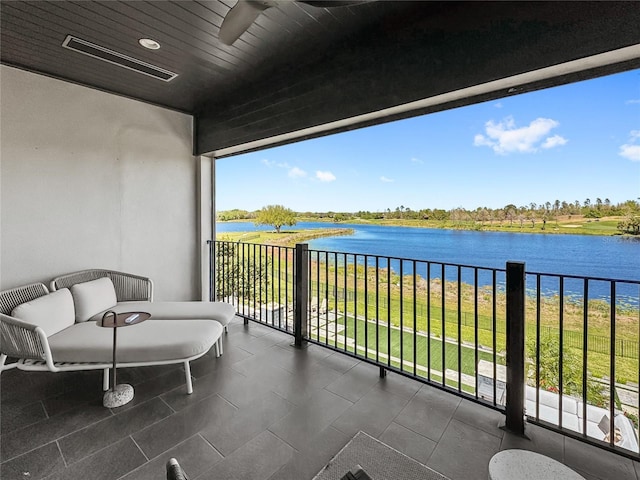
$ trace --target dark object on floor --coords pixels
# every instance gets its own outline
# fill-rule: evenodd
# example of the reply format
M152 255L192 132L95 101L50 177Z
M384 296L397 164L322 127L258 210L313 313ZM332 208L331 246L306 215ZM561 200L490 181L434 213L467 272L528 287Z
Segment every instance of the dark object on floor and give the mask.
M178 462L175 458L170 458L166 465L167 480L189 480L188 478L180 466Z
M371 477L364 471L360 465L356 465L355 471L350 471L348 472L343 476L341 480L371 480Z

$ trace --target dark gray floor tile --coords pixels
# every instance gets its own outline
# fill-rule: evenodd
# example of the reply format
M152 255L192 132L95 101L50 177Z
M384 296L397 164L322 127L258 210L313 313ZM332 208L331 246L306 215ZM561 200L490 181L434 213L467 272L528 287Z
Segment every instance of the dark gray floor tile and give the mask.
M380 440L390 446L413 458L422 464L426 464L437 444L437 443L398 424L393 421L388 427L379 437Z
M619 480L637 480L636 471L633 461L602 449L567 437L565 440L565 452L564 463L568 466L575 469L581 469L597 477L604 478L609 478Z
M208 375L217 370L223 368L228 368L237 362L253 356L253 354L235 346L225 345L223 356L216 357L214 353L210 351L204 356L192 362L191 363L191 376L197 378Z
M46 398L57 395L76 388L101 389L102 381L102 371L53 372L31 372L14 369L3 372L1 379L2 383L1 396L1 402L10 404L14 403L19 404L23 403L26 397L33 401L43 400Z
M4 435L0 446L2 459L7 460L26 452L49 443L61 437L86 427L96 422L112 416L111 411L103 407L101 402L86 404L80 408L63 413Z
M265 431L218 463L208 471L198 477L197 480L217 480L221 479L230 480L266 480L285 464L290 461L294 454L294 449L281 440L270 432Z
M157 397L147 402L140 404L129 410L110 417L65 437L59 440L60 448L68 466L104 448L169 416L173 411Z
M427 463L429 467L453 479L472 478L483 479L488 478L488 467L491 457L500 450L500 439L481 430L452 419Z
M394 421L434 441L438 441L449 423L460 402L459 398L440 390L425 385L411 400Z
M245 407L240 409L226 421L222 422L202 431L201 435L225 456L230 454L286 415L291 410L292 405L281 397L270 392L264 396L256 399Z
M115 480L146 462L146 458L129 436L119 442L108 447L48 477L47 480Z
M55 442L53 442L1 464L0 469L0 478L7 480L22 480L26 479L33 480L37 480L59 471L65 468L65 463Z
M162 376L168 374L169 372L182 370L182 364L171 364L167 365L159 365L128 368L119 368L117 372L117 379L118 383L128 383L134 386Z
M453 418L464 423L475 427L500 438L504 436L504 431L499 428L504 422L505 415L500 412L493 410L465 399L463 399L458 406L454 414Z
M400 397L383 390L373 388L332 423L333 427L350 436L354 435L361 430L377 438L389 425L392 421L407 404L410 400L405 397Z
M638 479L640 479L640 462L638 461L634 461L633 463Z
M238 345L242 349L254 354L260 353L260 352L270 348L279 343L285 339L284 334L279 334L269 333L255 338L247 339ZM291 337L292 342L294 337Z
M346 410L354 404L347 400L323 389L319 391L305 404L296 407L286 416L268 429L274 433L279 437L291 445L301 448L318 432L323 430L327 427Z
M17 430L46 419L47 413L41 401L37 401L26 405L13 405L5 406L2 410L2 416L0 414L1 434L4 435L12 431Z
M379 373L379 369L367 363L359 363L349 370L343 375L327 386L326 389L351 401L356 402L376 384L380 381Z
M185 472L190 478L194 478L209 469L223 458L210 444L199 435L195 435L184 442L156 457L122 478L121 480L161 480L166 478L166 463L171 457L176 458Z
M161 398L176 411L181 410L217 393L227 384L236 382L242 383L247 381L246 377L228 368L222 368L211 371L208 375L201 376L193 380L193 394L187 395L183 387L179 387L172 389L161 395Z
M236 408L220 397L215 395L179 411L132 436L148 458L153 458L217 422L221 418L227 418L235 413Z
M301 405L309 401L310 398L323 388L340 377L341 373L331 368L327 368L319 363L315 363L308 366L305 370L292 373L287 372L286 382L280 381L272 386L272 390L296 405Z
M183 396L189 396L186 392L186 377L183 369L174 369L170 371L152 378L146 381L136 384L134 390L134 397L132 401L125 405L114 409L114 413L120 414L162 394L167 391L174 389L181 392Z
M294 452L292 459L273 475L268 480L274 480L311 479L353 438L337 430L332 427L328 427L311 439L309 443L304 448Z
M282 348L275 346L271 347L259 352L244 359L234 363L231 368L245 376L250 376L257 370L262 369L265 365L274 366L274 364L279 367L278 363L273 360L282 352L285 353Z
M242 408L254 401L256 399L264 396L275 389L277 384L285 384L291 381L289 377L289 373L276 366L266 364L261 367L253 371L251 377L246 377L236 372L236 376L228 381L219 389L218 394L225 399L238 408Z
M336 352L326 357L319 360L320 363L341 373L345 373L359 363L361 362L353 358Z
M74 409L81 408L82 405L89 403L97 404L102 402L103 392L101 388L86 388L83 387L65 392L43 400L47 412L49 416L54 416L68 411Z
M289 372L296 372L309 367L309 365L317 362L333 353L331 350L310 344L303 348L297 348L287 343L287 344L280 344L273 347L270 352L271 361Z
M501 445L501 450L512 449L523 449L533 451L551 457L560 462L564 462L564 437L559 434L535 425L527 424L525 428L525 432L526 438L506 432L504 434Z
M378 384L378 388L389 392L395 395L403 397L412 398L424 385L420 382L403 376L393 372L389 372L384 378L381 378Z

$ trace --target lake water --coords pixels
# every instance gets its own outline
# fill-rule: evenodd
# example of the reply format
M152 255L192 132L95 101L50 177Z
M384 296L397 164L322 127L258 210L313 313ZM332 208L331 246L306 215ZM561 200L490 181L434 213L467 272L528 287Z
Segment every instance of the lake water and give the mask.
M375 255L495 268L505 268L506 261L522 261L526 263L526 272L534 272L630 280L640 280L640 239L617 236L594 236L561 234L538 234L468 231L370 225L338 224L314 222L301 222L293 227L283 227L283 230L297 230L313 228L352 228L355 235L323 238L308 241L310 249ZM217 223L217 233L244 231L273 230L270 226L256 226L249 222ZM623 290L618 293L638 299L638 286L619 285ZM605 285L596 281L590 289L593 296L606 297ZM411 273L410 264L404 263L404 273ZM399 261L391 261L391 267L398 271ZM566 285L571 291L570 280Z

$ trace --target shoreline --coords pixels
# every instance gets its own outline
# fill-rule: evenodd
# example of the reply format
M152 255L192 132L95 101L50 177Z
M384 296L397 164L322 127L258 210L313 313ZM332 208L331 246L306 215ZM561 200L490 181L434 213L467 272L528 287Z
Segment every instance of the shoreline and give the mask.
M471 224L467 222L460 222L456 224L447 220L407 220L391 219L365 220L357 218L341 221L336 221L332 218L301 217L296 220L300 223L322 223L333 226L337 229L349 229L348 225L375 225L383 227L399 227L448 230L456 231L491 232L522 234L564 235L599 236L615 236L633 239L640 237L621 233L617 228L617 223L623 219L619 217L606 217L596 220L580 218L567 219L560 222L548 222L544 230L538 222L534 227L524 224L522 226L514 224L510 226L495 224ZM216 221L221 224L232 223L254 223L249 219L237 219L233 220Z

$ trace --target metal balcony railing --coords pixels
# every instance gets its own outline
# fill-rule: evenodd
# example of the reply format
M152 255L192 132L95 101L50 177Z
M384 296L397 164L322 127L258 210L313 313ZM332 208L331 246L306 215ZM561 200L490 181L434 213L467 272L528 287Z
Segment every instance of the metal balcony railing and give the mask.
M211 300L232 302L246 322L255 321L292 334L296 346L313 343L379 366L382 377L390 370L504 412L506 428L522 434L528 421L638 460L638 425L640 369L640 281L621 280L526 272L524 263L508 262L504 269L452 264L422 260L308 249L307 244L298 244L295 248L226 241L210 241Z

